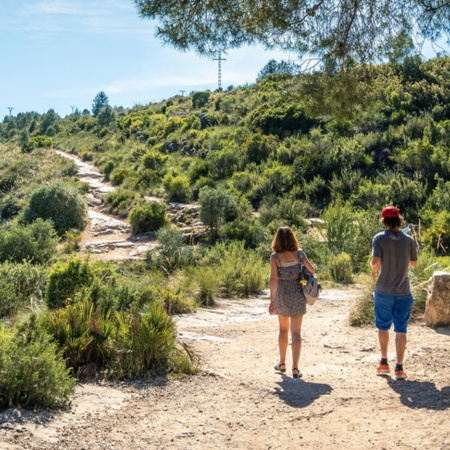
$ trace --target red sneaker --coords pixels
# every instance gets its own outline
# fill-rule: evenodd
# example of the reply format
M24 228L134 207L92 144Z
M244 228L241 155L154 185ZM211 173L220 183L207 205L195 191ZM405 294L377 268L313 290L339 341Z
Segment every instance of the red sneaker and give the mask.
M396 380L403 380L407 378L405 371L403 369L401 370L396 370L395 373Z
M377 375L383 375L388 374L390 373L390 369L389 365L379 364L377 368Z

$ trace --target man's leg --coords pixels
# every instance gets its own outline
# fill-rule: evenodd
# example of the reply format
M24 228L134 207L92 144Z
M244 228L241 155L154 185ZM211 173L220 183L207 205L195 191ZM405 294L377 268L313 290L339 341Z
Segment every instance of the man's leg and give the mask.
M388 374L390 370L387 359L388 355L389 332L393 319L392 314L394 301L393 296L375 292L375 301L374 305L375 321L376 326L378 329L378 333L381 355L381 360L377 368L377 373L381 375L384 374Z
M403 360L405 352L407 340L406 333L396 333L396 337L395 341L396 347L397 365L403 365Z
M379 341L381 353L381 358L383 359L387 359L388 355L389 334L389 330L380 330L379 328L378 333Z
M395 369L395 375L397 380L402 380L406 378L405 372L403 369L403 362L406 348L407 338L406 336L408 323L411 313L413 301L411 294L396 297L393 316L394 328L396 335L395 344L396 342L396 349L397 363Z

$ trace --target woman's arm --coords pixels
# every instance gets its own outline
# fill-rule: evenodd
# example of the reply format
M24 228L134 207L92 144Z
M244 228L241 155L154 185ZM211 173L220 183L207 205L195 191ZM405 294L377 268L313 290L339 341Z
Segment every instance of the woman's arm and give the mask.
M315 268L312 265L308 259L305 253L304 252L304 257L303 261L306 268L311 274L315 274L316 272Z
M270 276L270 298L269 313L272 315L276 314L276 293L278 278L278 269L277 260L275 254L273 253L270 258L271 273Z

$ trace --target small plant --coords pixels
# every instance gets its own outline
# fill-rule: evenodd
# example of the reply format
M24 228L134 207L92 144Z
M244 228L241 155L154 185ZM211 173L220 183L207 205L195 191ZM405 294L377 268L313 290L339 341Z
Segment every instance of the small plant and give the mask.
M65 306L69 298L73 298L76 293L83 288L91 285L93 281L94 276L88 260L73 257L67 262L57 262L52 268L49 274L46 289L45 298L47 305L50 309L60 308Z
M130 211L129 220L134 234L142 233L150 231L156 231L168 224L168 220L166 216L166 212L167 208L165 204L154 201L151 201L137 206Z
M0 262L7 261L15 262L19 263L24 261L28 261L34 264L43 264L47 262L52 258L56 251L56 247L59 240L51 222L39 219L28 225L20 225L14 226L9 230L4 227L0 227Z
M44 267L27 262L17 263L3 262L0 266L0 290L1 294L0 309L0 318L11 316L17 311L26 307L32 309L42 303L47 271Z
M350 283L352 280L352 276L353 272L352 267L352 261L350 255L345 253L341 253L337 255L331 255L328 261L328 268L331 276L334 281L342 283Z
M69 397L73 390L75 380L70 377L60 350L47 333L38 323L37 316L33 314L23 323L12 330L8 330L4 325L0 325L0 407L24 406L45 408L66 407L70 404Z
M211 267L201 267L194 271L194 282L196 286L194 290L194 295L198 304L209 307L210 306L214 306L217 298L220 298L223 290L221 285L221 281L218 277L218 269Z
M374 324L374 306L373 289L373 285L367 285L363 292L361 294L356 300L354 304L350 313L349 321L351 326L358 327L366 326Z

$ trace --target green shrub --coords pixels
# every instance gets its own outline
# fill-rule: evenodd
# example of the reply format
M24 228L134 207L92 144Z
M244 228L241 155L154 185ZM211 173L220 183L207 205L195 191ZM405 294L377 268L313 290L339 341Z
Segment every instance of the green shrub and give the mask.
M116 359L114 365L114 371L120 377L132 378L172 372L179 372L181 367L184 371L194 372L194 368L191 363L193 355L187 347L181 348L177 346L175 323L163 308L157 305L149 305L139 314L116 313L117 327L116 339L114 343Z
M218 244L210 249L201 262L202 267L213 267L216 272L216 277L220 280L221 292L224 296L233 297L248 297L267 286L269 271L269 265L262 260L254 251L245 249L244 243L235 241L228 244L222 243Z
M111 358L109 340L112 336L114 331L114 324L110 311L103 312L85 297L83 300L52 312L47 325L48 329L63 350L63 354L69 368L79 376L93 375L107 366Z
M15 262L19 262L28 261L34 264L42 264L47 262L52 258L56 251L58 240L56 233L50 221L44 221L40 218L29 225L18 225L9 230L4 227L0 227L0 262L8 261Z
M29 262L19 263L15 263L5 262L0 265L0 290L1 294L0 309L0 318L11 316L18 310L27 306L31 308L40 304L43 300L43 293L45 288L46 276L46 270L43 266L33 265Z
M374 324L374 308L373 289L373 285L367 285L363 292L359 295L352 307L350 314L349 321L351 326L358 327L372 325Z
M345 246L347 245L353 234L354 230L354 218L355 214L350 204L348 203L343 203L342 199L339 195L335 201L329 205L323 213L323 219L325 220L328 244L330 249L334 254L338 254L346 250Z
M163 180L163 184L167 197L168 201L179 202L185 202L189 200L191 196L191 192L189 178L182 176L174 176L168 173Z
M216 268L206 266L197 268L194 272L194 278L195 282L194 295L198 304L205 306L214 306L216 299L222 297L222 290L221 281L218 276L218 269Z
M43 135L39 135L33 137L27 142L22 145L22 152L27 153L31 152L33 149L38 148L52 148L53 144L52 138L48 136Z
M119 188L106 194L105 199L107 203L110 207L112 213L120 215L128 215L128 211L135 201L137 196L136 192L120 187Z
M220 234L224 239L244 241L246 248L257 248L262 242L266 241L266 237L265 228L259 223L254 220L236 220L226 224L220 229Z
M52 309L63 307L65 306L69 298L73 298L75 294L83 288L91 286L94 276L88 260L73 257L66 262L57 262L51 269L48 278L45 295L45 299L48 307Z
M170 273L177 269L182 267L188 264L192 261L193 255L192 247L188 247L185 245L183 236L181 231L174 228L165 227L167 228L161 228L157 233L156 237L160 244L158 247L158 258L157 262L159 267L163 268L166 273Z
M442 211L433 218L432 223L428 229L426 229L422 236L422 240L425 245L430 249L434 250L438 254L446 254L448 249L450 248L450 211Z
M328 263L328 268L331 276L334 281L342 283L350 283L352 280L352 272L353 274L352 265L352 261L350 255L343 253L338 254L330 256Z
M23 406L43 408L65 407L70 404L69 397L73 390L75 380L70 377L60 351L47 333L38 325L36 316L32 315L27 321L20 325L12 331L8 331L4 326L0 325L0 407Z
M142 163L146 169L158 170L162 168L168 157L168 156L155 151L148 151L147 153L142 156Z
M200 192L199 197L200 210L199 212L201 221L209 228L212 241L217 240L219 228L224 221L228 211L235 207L235 200L233 196L227 192L223 190L207 188Z
M168 224L168 220L166 216L166 212L167 208L165 204L155 201L151 201L135 207L130 211L129 220L134 234L142 233L150 231L156 231Z
M38 218L45 220L51 220L56 231L60 236L69 230L74 229L83 230L86 223L85 217L86 215L86 205L81 197L76 190L67 185L60 183L56 183L49 186L45 186L38 189L32 193L29 204L24 213L24 220L28 223L34 222Z

